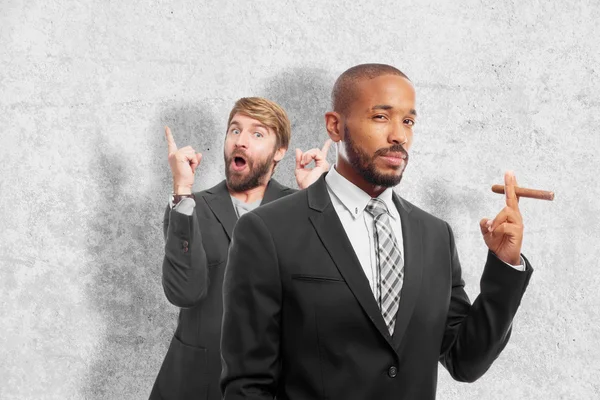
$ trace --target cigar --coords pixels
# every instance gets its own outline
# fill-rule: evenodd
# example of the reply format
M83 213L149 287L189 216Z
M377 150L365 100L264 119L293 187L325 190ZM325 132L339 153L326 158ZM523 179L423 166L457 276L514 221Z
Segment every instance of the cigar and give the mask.
M553 201L554 197L554 192L548 191L525 188L519 187L515 187L515 192L518 197L522 197L538 199ZM494 193L503 194L505 193L505 185L493 185L492 190Z

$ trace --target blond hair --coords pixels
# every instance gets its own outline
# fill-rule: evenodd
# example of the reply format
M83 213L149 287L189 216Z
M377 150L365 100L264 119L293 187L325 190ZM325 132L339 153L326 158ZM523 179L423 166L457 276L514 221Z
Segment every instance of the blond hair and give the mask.
M289 145L291 134L291 125L288 117L283 108L274 102L264 98L258 97L248 97L237 100L229 115L227 126L230 124L235 114L239 113L259 121L266 126L274 131L276 138L276 149L282 148L287 149Z

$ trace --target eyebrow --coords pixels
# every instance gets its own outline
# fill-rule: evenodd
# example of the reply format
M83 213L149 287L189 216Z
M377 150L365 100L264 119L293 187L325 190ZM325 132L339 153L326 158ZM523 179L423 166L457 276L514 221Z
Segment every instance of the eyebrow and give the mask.
M380 105L376 105L371 108L372 111L377 110L390 110L394 108L390 105L382 104ZM417 116L417 113L415 109L411 109L409 112L409 114L416 116Z
M256 124L254 123L250 125L254 128L262 128L268 131L268 127L264 125L260 124ZM230 127L234 125L238 127L242 125L237 121L233 120L230 123L229 127Z

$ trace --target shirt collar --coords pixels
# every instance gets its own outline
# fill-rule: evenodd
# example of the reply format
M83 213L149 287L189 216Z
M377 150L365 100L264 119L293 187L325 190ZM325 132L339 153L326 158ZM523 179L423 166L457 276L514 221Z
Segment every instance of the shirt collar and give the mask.
M325 178L327 184L329 188L353 217L355 219L361 216L371 198L368 194L338 173L334 165L329 171ZM387 207L390 214L394 220L399 220L399 215L395 204L393 201L393 188L388 188L377 197L383 200Z

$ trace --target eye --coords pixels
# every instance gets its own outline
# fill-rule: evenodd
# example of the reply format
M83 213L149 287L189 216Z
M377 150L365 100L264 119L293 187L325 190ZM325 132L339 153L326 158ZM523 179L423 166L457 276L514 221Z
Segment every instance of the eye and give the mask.
M240 133L239 129L235 128L230 131L230 132L235 135L241 134Z
M378 114L373 117L373 119L381 121L383 121L387 119L387 116L382 114Z
M260 138L262 138L264 135L260 132L256 132L254 133L255 137Z
M413 125L414 127L415 121L411 119L410 119L406 119L405 118L404 123L412 127Z

